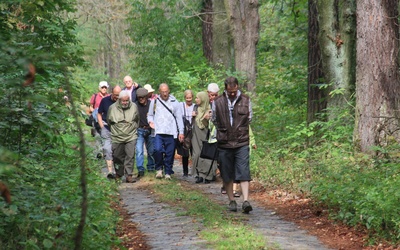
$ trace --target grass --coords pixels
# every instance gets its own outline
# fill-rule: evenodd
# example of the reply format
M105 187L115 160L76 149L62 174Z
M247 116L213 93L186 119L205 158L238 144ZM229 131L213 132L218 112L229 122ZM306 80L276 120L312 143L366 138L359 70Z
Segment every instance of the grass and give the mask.
M152 191L156 194L160 201L170 204L173 207L178 207L184 210L177 213L179 215L192 217L193 220L200 221L204 227L200 233L200 237L207 241L213 249L231 249L234 245L236 249L275 249L277 248L267 247L268 243L263 236L258 234L252 229L246 225L246 216L240 213L232 213L228 212L226 207L218 204L200 191L191 188L183 184L176 180L169 181L163 180L154 180L154 178L146 176L140 181L144 181Z

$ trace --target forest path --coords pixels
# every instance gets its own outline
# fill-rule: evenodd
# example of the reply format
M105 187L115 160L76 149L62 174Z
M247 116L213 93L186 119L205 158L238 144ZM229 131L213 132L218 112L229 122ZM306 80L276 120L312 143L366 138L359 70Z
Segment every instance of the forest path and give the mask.
M143 182L138 181L132 184L122 183L119 188L121 204L128 212L131 217L131 221L137 224L139 230L146 235L147 244L153 249L212 249L212 246L207 245L206 241L198 237L198 233L202 230L203 226L201 223L188 216L182 216L182 209L157 201L157 199L145 186ZM308 235L306 231L302 230L292 222L288 222L276 215L274 211L266 209L261 205L256 202L251 200L251 193L250 200L254 210L248 216L238 212L236 216L247 216L247 223L257 233L264 236L267 243L266 249L274 249L319 250L330 249L322 244L315 236ZM195 184L192 177L186 178L182 177L182 168L179 161L175 159L174 166L175 173L173 177L181 182L183 187L188 184L212 198L214 202L226 207L228 202L226 196L220 193L221 184L220 180L209 184ZM237 197L238 207L241 207L242 199Z

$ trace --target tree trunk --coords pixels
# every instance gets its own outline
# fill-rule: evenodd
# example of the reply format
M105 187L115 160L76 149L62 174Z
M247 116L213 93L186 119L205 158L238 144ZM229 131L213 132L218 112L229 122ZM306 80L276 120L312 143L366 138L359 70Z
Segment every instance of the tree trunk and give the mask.
M231 34L229 30L229 23L226 12L224 2L220 0L212 0L213 18L212 31L213 35L212 46L212 61L213 65L222 65L225 69L230 70L234 70L233 53L233 42Z
M323 1L316 1L319 20L319 37L322 59L322 63L325 79L325 84L329 85L328 91L330 92L328 99L327 105L330 118L334 117L337 110L341 110L348 107L348 103L350 99L351 94L354 90L355 74L355 29L355 12L354 0L327 0Z
M322 68L321 55L321 50L318 41L319 26L318 21L318 14L316 2L318 0L309 0L308 5L308 12L309 16L308 21L308 25L309 29L308 34L308 89L307 112L307 122L310 123L316 119L316 114L321 113L326 109L326 98L327 96L324 90L320 88L321 83L322 84L321 80L324 76Z
M356 107L356 113L355 140L362 152L373 153L372 146L386 146L391 140L399 142L400 140L398 121L400 85L398 72L399 68L398 60L399 44L398 5L398 0L385 0L381 1L365 0L357 0L357 43L356 94L357 98Z
M207 60L211 63L212 63L213 59L213 55L212 53L213 49L212 45L213 37L212 26L213 22L212 13L213 9L212 4L212 0L204 0L203 4L204 6L201 12L204 14L202 20L202 29L203 49L203 53Z
M255 87L256 79L256 48L259 38L259 23L258 4L258 0L243 0L239 1L235 0L224 0L226 10L231 29L234 45L235 67L236 71L244 73L247 78L246 81L247 90L253 92Z

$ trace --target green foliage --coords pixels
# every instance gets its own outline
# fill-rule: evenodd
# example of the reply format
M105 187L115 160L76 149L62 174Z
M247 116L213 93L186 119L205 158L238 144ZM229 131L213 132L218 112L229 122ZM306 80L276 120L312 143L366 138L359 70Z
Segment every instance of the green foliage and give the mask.
M313 189L313 195L333 209L335 218L354 226L363 225L370 231L372 238L382 237L397 242L400 240L400 220L398 216L400 212L398 205L400 198L397 187L400 183L398 178L400 171L398 159L374 160L366 156L360 157L355 157L348 155L346 161L339 166L335 165L329 167L330 178L320 178L316 179Z
M300 124L306 118L307 84L307 24L306 20L307 12L307 1L298 1L291 6L281 1L264 1L259 9L260 19L260 39L257 48L257 64L258 76L256 90L257 96L254 107L254 120L256 123L253 127L255 131L264 131L260 136L262 141L275 141L285 136L288 132L286 128L292 125Z
M381 157L372 157L354 152L352 141L353 121L349 111L345 110L334 119L324 122L319 121L311 123L287 127L287 135L278 142L273 143L257 142L259 148L268 149L264 151L254 150L252 156L252 171L268 186L278 186L285 189L309 195L317 202L327 206L331 209L331 217L353 226L362 226L368 229L372 238L383 238L396 242L400 241L399 220L398 215L400 211L398 207L399 198L398 191L400 167L398 153L399 147L397 143L385 148L375 148Z
M12 205L0 200L0 249L73 249L73 239L80 217L80 205L81 199L79 162L78 151L72 150L78 143L69 105L66 105L64 97L67 93L64 89L69 68L83 63L79 56L80 48L75 37L75 21L68 18L68 13L74 10L74 1L55 0L51 1L29 1L5 0L0 3L0 75L2 86L0 90L0 111L2 118L0 125L0 178L11 191ZM83 245L85 249L110 247L118 242L114 239L116 219L115 213L110 207L111 194L115 193L115 186L105 181L99 174L95 164L87 169L91 172L88 178L89 202L89 209ZM75 96L80 90L80 84L74 84L70 95ZM66 135L72 135L73 141Z
M163 82L167 82L169 75L176 73L175 68L184 71L188 71L192 66L201 64L206 61L202 55L201 38L201 24L199 19L195 17L194 12L199 11L201 6L195 1L185 1L170 0L166 1L152 1L150 4L145 1L133 1L129 22L134 29L130 29L128 32L134 44L130 48L135 57L131 65L131 70L135 79L144 84L148 83L156 86Z
M73 34L74 22L63 17L60 13L72 10L72 5L59 1L55 5L49 1L37 3L33 1L24 2L21 6L18 1L7 1L0 4L4 14L0 20L0 46L5 49L0 52L0 80L4 86L0 91L0 112L4 118L0 124L1 133L0 138L4 147L19 154L29 154L34 157L47 150L54 143L61 143L59 134L69 130L60 121L65 120L69 115L68 109L64 104L64 91L63 66L82 63L77 55L79 51ZM28 72L30 62L35 68L35 72L30 73L32 79L36 78L34 82L26 82L24 77Z
M191 67L188 71L182 71L178 68L173 71L177 73L171 73L169 77L170 81L169 85L172 92L176 94L176 98L182 96L182 102L183 100L183 92L187 89L192 89L196 93L202 91L206 91L208 84L213 82L218 84L222 92L224 85L224 81L227 76L234 76L238 77L239 81L243 80L243 76L241 79L240 75L235 72L226 71L222 68L216 67L212 67L204 63Z
M0 201L0 248L5 249L73 249L73 239L80 216L81 193L79 187L80 176L78 152L71 148L79 142L76 137L66 137L66 147L53 149L47 154L45 162L26 157L21 158L21 163L15 171L7 175L7 183L12 193L12 206ZM98 167L98 163L91 161L88 178L89 206L87 221L84 233L84 249L108 249L117 244L117 240L114 238L117 219L116 211L110 206L110 200L115 200L112 195L116 194L116 183L106 181L100 173Z

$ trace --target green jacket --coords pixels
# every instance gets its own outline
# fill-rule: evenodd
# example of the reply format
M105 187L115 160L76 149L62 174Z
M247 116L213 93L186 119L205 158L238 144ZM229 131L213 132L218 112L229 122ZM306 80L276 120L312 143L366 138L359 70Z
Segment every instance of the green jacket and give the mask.
M130 102L128 109L122 109L121 104L117 101L109 107L107 118L107 122L110 126L111 136L112 143L126 143L131 141L137 139L137 129L139 125L139 113L136 104Z

